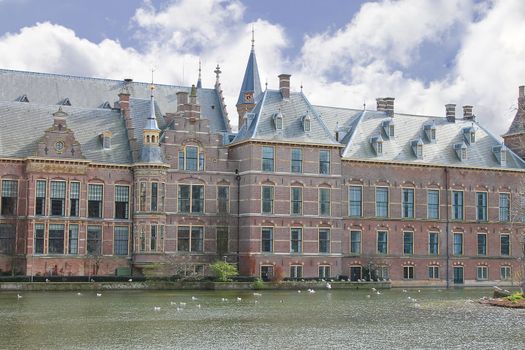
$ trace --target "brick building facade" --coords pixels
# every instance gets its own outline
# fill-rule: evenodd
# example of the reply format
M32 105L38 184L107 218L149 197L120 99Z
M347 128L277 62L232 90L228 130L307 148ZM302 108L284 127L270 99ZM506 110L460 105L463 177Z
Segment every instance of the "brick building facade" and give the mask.
M353 280L369 278L392 280L394 285L460 285L511 284L519 271L523 228L515 219L521 196L525 163L521 158L520 137L525 136L523 91L520 87L518 114L503 144L477 122L470 106L463 106L463 116L456 118L455 105L446 105L444 116L422 116L396 113L393 98L378 98L376 110L349 109L312 105L302 92L293 92L291 75L279 75L279 90L261 89L253 44L237 104L239 132L231 132L220 83L220 69L217 65L215 88L185 87L133 82L0 70L0 117L5 125L0 131L0 174L2 199L0 207L0 268L2 273L30 275L107 275L131 271L135 274L207 274L209 263L221 259L238 264L241 274L269 278L278 274L288 278L335 278L340 275Z

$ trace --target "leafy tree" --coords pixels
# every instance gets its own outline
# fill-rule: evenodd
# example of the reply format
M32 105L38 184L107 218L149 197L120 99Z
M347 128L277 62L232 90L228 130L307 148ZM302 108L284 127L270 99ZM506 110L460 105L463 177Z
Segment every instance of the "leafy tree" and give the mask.
M214 273L215 277L216 277L217 281L224 282L232 281L231 280L231 278L238 275L238 272L236 267L226 262L222 261L216 261L216 262L210 265L210 267Z

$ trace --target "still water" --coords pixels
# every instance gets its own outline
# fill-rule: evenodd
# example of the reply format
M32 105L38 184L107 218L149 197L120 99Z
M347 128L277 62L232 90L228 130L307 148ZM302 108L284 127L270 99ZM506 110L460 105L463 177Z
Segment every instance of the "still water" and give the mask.
M481 305L472 301L482 296L491 294L491 290L410 290L406 293L398 289L382 291L380 296L369 291L319 290L314 294L294 291L262 291L260 296L254 296L252 291L208 292L202 291L102 291L100 297L94 292L83 292L81 296L74 292L24 292L19 300L14 292L0 292L0 349L470 349L525 349L525 310L511 310Z

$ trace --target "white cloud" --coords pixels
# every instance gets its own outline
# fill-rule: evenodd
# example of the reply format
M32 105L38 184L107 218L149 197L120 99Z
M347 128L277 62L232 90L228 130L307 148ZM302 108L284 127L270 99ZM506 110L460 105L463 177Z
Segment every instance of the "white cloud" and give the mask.
M365 98L370 108L375 108L375 97L396 96L396 111L442 115L445 103L474 104L479 119L497 133L504 132L513 116L508 110L509 105L515 104L518 85L525 83L525 66L520 64L525 56L525 47L522 43L525 33L525 8L520 0L488 1L476 4L470 1L386 0L364 5L348 24L338 30L305 37L303 46L295 58L289 59L282 55L288 43L283 26L260 19L255 22L257 55L262 81L268 79L270 89L277 86L277 73L292 73L292 88L297 89L301 81L312 103L359 108ZM203 60L203 82L205 86L213 87L215 64L220 63L223 74L221 79L232 124L236 123L235 103L249 52L251 24L244 21L244 5L238 0L176 0L159 9L147 2L137 10L132 20L135 36L142 41L144 49L125 48L117 41L109 39L96 43L78 37L72 30L57 24L40 23L0 37L0 67L16 69L104 77L119 79L130 77L137 80L150 81L150 68L156 67L155 81L162 83L190 85L196 81L198 58ZM411 66L419 62L422 43L445 44L449 40L457 40L459 49L447 75L428 82L409 74Z

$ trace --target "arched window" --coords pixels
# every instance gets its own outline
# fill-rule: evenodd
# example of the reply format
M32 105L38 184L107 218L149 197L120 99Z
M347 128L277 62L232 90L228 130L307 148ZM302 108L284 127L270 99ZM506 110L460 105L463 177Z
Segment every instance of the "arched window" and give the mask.
M205 157L204 150L198 146L194 145L186 145L179 153L179 170L200 171L204 171L205 165Z

